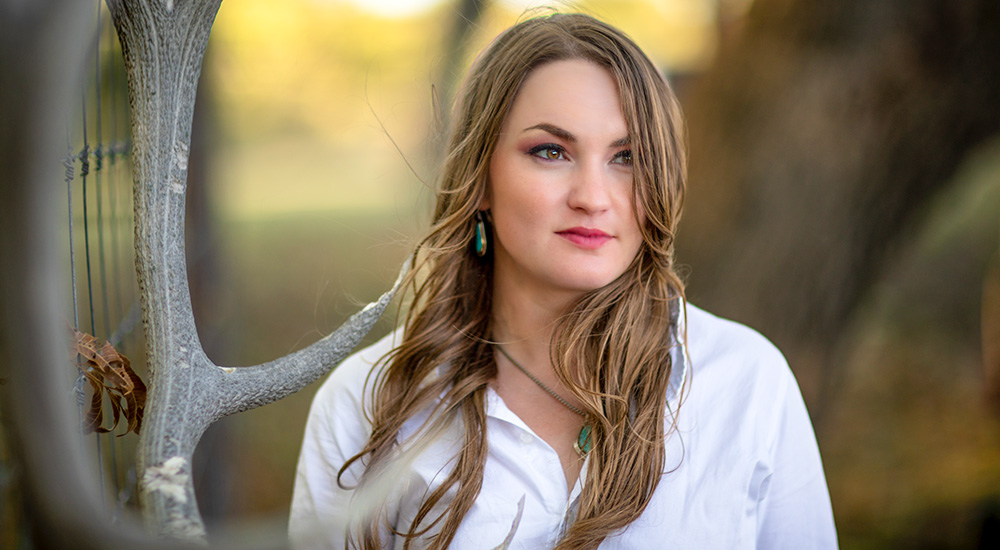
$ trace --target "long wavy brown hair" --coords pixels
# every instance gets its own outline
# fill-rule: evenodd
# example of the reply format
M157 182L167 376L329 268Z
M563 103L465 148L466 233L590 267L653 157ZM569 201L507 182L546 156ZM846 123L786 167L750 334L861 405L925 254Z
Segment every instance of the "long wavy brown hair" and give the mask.
M561 549L596 548L603 539L640 517L664 471L664 442L668 432L665 403L671 366L669 346L671 300L683 300L683 286L673 267L674 238L684 194L686 174L683 121L678 104L666 81L645 54L622 32L585 14L555 14L524 20L503 33L475 60L454 107L448 147L430 231L416 248L416 265L406 285L412 296L401 344L384 357L383 368L369 381L372 433L365 447L342 467L339 479L357 460L366 466L355 495L369 494L369 506L355 522L348 543L369 550L381 548L388 532L405 538L404 548L420 538L431 549L446 549L479 493L488 452L485 404L486 387L496 375L491 320L493 287L491 255L479 259L473 250L474 216L487 191L490 160L503 123L527 74L541 65L559 60L584 59L605 68L616 82L632 146L635 218L639 221L644 243L626 271L612 283L583 295L561 316L552 336L551 361L560 380L583 405L594 440L577 515L556 548ZM401 479L407 453L417 453L432 438L456 424L463 427L465 440L443 482L429 490L410 526L388 526L385 509L395 480ZM399 432L405 422L430 409L430 418L410 441L400 441Z

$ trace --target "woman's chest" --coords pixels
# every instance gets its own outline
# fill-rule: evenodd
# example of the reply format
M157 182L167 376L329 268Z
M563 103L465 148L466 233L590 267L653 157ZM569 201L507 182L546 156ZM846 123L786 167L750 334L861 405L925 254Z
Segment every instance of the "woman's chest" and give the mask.
M628 528L606 539L600 548L606 550L625 548L632 549L751 548L755 546L757 523L757 504L763 496L770 471L766 458L739 438L732 439L700 437L694 432L672 434L668 440L666 469L646 508ZM575 520L581 485L567 489L557 455L528 433L518 433L515 429L503 440L503 449L492 445L484 473L482 491L457 532L452 548L495 548L528 549L551 548ZM509 546L502 545L509 537Z

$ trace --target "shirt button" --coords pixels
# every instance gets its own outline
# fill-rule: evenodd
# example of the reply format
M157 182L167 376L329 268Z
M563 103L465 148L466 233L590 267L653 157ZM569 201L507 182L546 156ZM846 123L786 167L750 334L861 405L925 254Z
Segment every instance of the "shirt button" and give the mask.
M519 437L521 442L522 443L527 445L528 444L532 443L533 439L531 435L529 433L525 432L521 432Z

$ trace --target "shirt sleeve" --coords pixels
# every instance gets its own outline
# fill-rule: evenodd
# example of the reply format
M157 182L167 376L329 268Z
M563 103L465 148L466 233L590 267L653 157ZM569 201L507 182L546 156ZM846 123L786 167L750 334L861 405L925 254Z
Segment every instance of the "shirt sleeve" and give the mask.
M770 451L771 466L761 484L759 495L757 548L764 550L836 549L838 545L830 499L815 435L799 388L788 370L779 397L780 408Z
M363 468L360 462L354 463L341 479L347 488L339 487L337 476L344 463L362 449L369 437L370 426L364 415L362 400L364 380L370 365L361 364L360 358L353 357L340 366L324 383L316 394L309 413L295 478L289 523L289 536L292 547L298 549L339 549L344 547L349 507L353 492L351 488L357 481Z

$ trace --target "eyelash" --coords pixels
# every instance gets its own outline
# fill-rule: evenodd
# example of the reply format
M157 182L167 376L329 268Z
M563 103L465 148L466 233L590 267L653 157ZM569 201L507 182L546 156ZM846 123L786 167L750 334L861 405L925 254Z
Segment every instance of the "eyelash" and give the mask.
M547 143L535 146L528 150L526 154L548 161L560 160L565 157L565 149L557 144ZM625 165L632 165L632 150L622 150L615 154L611 161ZM542 153L554 152L558 154L558 158L552 158L547 155L539 154Z

